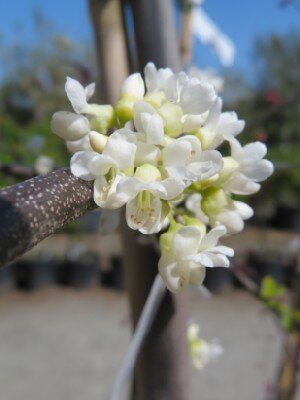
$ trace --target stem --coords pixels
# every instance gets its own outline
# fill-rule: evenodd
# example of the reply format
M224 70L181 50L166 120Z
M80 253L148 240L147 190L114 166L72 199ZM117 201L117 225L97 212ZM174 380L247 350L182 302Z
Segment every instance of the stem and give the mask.
M148 297L138 322L130 345L116 380L110 400L118 400L124 388L124 386L132 376L135 363L141 347L147 334L148 333L166 290L166 288L160 275L157 274L152 286Z

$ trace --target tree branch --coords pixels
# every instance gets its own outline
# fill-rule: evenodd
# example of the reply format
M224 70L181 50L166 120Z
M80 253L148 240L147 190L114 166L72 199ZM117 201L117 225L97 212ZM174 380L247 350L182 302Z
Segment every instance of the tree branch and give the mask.
M86 182L79 179L72 175L69 168L57 170L46 175L33 178L19 184L0 190L0 216L1 220L0 229L0 266L5 264L24 253L46 237L61 229L64 225L97 207L93 200L93 186L92 182Z

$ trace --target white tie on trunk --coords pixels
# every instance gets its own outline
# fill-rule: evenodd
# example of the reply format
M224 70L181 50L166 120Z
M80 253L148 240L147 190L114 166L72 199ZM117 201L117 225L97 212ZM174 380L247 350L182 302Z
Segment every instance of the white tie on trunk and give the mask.
M228 36L221 32L219 28L215 24L202 9L201 7L193 8L192 15L192 32L203 44L207 45L211 45L214 49L221 62L225 66L229 66L233 64L235 53L235 47L233 43Z

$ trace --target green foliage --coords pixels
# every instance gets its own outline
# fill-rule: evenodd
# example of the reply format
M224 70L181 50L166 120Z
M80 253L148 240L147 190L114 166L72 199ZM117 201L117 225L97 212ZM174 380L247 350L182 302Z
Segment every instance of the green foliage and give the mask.
M300 310L296 310L291 307L287 302L288 293L286 287L277 283L275 279L270 276L265 276L262 281L260 292L260 296L267 306L278 314L283 328L288 331L292 331L297 327L300 322Z
M47 155L53 159L56 166L64 166L68 165L69 156L65 148L64 142L51 132L49 120L38 122L33 122L23 128L9 117L0 116L0 138L1 142L0 155L0 161L4 164L18 164L28 166L33 166L36 159L39 154ZM0 187L6 186L17 182L16 180L0 174ZM32 143L32 138L37 138L40 144L36 150Z
M300 71L299 67L300 53L300 33L291 33L284 36L272 35L258 39L255 48L255 65L258 69L258 77L255 87L236 106L240 117L246 120L245 140L265 140L269 148L267 158L275 163L275 172L264 184L264 190L253 198L255 202L263 198L264 202L275 205L281 203L296 207L300 202L300 170L299 166L300 138ZM277 112L270 113L273 108Z

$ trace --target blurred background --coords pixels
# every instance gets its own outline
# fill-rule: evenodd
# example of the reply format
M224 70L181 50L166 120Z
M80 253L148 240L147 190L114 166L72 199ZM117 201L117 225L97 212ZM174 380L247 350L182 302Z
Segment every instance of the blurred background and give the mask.
M201 336L208 340L216 338L224 350L222 356L201 370L192 370L192 399L199 397L203 400L274 399L278 384L293 388L293 394L282 399L300 399L299 378L300 344L299 332L300 314L300 77L300 0L229 0L225 1L194 1L192 13L184 1L174 1L173 10L184 69L192 75L211 80L224 100L224 110L235 110L246 123L246 128L240 139L245 142L259 140L268 144L268 159L274 162L275 172L262 186L262 190L247 200L256 211L243 233L226 239L226 243L235 248L236 254L231 271L215 269L208 272L205 284L207 291L190 290L191 319L200 325ZM0 270L0 389L4 400L32 399L103 399L109 392L129 341L131 327L124 289L123 253L119 231L103 237L99 235L99 211L94 211L45 240L16 262ZM91 5L94 1L80 0L73 2L26 0L18 2L2 0L0 18L0 187L4 187L67 165L70 157L61 139L50 132L50 118L56 110L71 110L64 91L65 76L71 76L85 84L97 81L96 102L105 102L105 89L97 61L97 28ZM123 18L127 26L129 48L133 46L133 23L128 5L124 2ZM131 69L135 71L135 54L132 50Z

